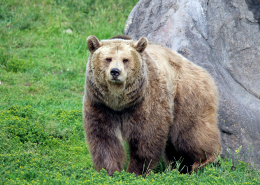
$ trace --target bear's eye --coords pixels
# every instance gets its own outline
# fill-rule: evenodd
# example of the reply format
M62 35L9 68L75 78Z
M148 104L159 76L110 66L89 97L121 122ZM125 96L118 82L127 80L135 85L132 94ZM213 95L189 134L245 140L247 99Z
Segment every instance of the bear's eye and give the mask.
M108 62L111 62L113 60L110 58L106 58L107 63Z
M128 59L123 59L123 62L126 63L128 62Z

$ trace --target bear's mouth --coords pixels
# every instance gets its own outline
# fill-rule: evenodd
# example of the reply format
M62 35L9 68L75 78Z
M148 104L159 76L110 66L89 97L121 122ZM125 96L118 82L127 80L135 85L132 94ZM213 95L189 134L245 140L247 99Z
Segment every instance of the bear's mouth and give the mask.
M115 83L122 83L124 82L119 79L115 78L114 78L110 80L110 82Z
M109 75L107 79L107 80L110 84L119 85L124 84L126 79L125 80L124 76L121 76L123 75L113 77L112 75Z

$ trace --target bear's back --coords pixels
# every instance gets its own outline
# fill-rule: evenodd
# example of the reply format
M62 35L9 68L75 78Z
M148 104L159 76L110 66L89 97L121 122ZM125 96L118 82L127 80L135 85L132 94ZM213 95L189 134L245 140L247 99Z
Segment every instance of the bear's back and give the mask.
M173 98L177 103L177 98L175 97L179 97L178 102L182 104L182 108L189 116L189 110L191 114L197 112L197 106L200 107L199 111L202 111L198 114L201 114L209 108L207 107L211 107L210 110L215 114L218 110L218 92L214 81L207 71L203 68L193 63L181 55L171 49L154 44L149 44L146 50L148 54L153 60L146 60L147 65L149 71L149 66L157 67L161 78L165 78L166 87L168 91L172 93ZM196 105L187 107L184 105Z

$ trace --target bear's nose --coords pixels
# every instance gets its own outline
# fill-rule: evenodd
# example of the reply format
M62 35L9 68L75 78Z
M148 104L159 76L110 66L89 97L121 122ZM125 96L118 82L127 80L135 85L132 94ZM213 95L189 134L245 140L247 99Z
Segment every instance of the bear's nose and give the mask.
M113 77L114 78L115 78L120 75L120 70L118 68L114 68L110 70L112 71L110 73Z

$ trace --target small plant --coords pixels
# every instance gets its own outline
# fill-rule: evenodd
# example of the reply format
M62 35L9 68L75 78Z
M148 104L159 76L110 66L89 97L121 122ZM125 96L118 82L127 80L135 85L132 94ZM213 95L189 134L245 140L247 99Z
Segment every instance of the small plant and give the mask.
M9 60L10 56L6 50L2 48L0 48L0 67L2 67L6 68L7 62Z
M25 72L26 70L31 68L32 67L32 63L27 60L23 59L18 59L20 58L13 57L13 58L7 61L6 64L6 68L8 72Z

